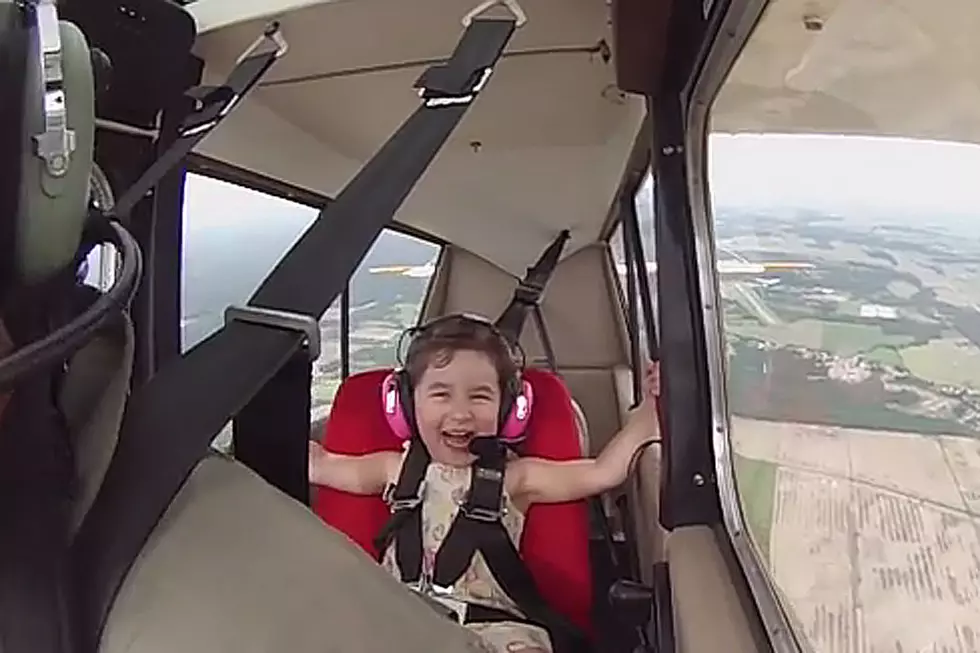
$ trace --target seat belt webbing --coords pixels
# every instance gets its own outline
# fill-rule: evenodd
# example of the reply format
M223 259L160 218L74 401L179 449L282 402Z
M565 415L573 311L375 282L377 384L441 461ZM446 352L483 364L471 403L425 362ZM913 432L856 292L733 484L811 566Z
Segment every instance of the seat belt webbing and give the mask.
M538 307L542 294L560 259L562 251L570 237L570 230L563 230L549 246L534 265L527 269L525 276L520 282L510 302L495 324L499 331L515 343L519 342L528 313ZM537 325L542 330L543 338L547 337L543 332L543 321ZM548 361L553 364L554 360Z
M117 198L111 211L114 217L123 218L143 199L145 195L206 136L228 115L237 104L259 81L276 61L286 52L287 46L280 34L278 23L274 23L244 52L223 85L217 86L202 86L190 90L187 94L195 103L195 107L183 120L179 128L177 137L143 173L138 179ZM268 39L276 47L257 54L254 52Z
M196 464L206 455L211 438L247 404L308 338L302 333L235 318L180 359L162 369L130 398L117 449L98 495L75 541L78 602L81 609L79 632L89 651L96 651L104 623L118 589L148 537ZM252 306L319 318L343 289L349 277L430 164L485 83L515 28L515 20L477 19L469 25L448 62L428 69L421 78L423 105L415 111L315 221L269 275L248 303Z
M387 549L393 539L396 544L395 554L402 581L406 583L418 583L421 579L423 570L422 565L423 556L422 545L422 504L424 500L425 487L424 482L431 458L425 446L418 437L414 437L411 441L397 481L390 489L390 494L386 491L385 498L393 513L374 541L379 561L383 559Z
M310 486L308 474L308 443L310 435L311 391L312 362L307 351L299 350L289 360L233 420L233 452L236 459L257 473L270 484L305 505L310 504Z

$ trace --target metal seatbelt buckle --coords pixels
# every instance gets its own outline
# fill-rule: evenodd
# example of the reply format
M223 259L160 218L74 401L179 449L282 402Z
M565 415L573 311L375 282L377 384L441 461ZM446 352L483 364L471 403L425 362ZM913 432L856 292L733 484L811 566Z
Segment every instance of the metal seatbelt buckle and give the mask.
M503 507L496 509L497 510L481 506L468 506L464 504L460 509L465 516L476 521L487 523L493 523L499 521L505 513Z
M226 325L235 320L242 322L278 329L297 332L305 336L304 342L307 349L310 360L314 361L319 358L321 350L321 336L318 320L312 316L260 307L245 306L241 307L229 306L225 311L224 317Z
M469 88L458 93L448 93L431 89L424 85L418 88L418 92L423 101L424 106L432 108L435 107L465 104L471 103L486 84L491 76L493 69L488 67L482 70L475 82Z
M417 494L410 497L395 498L395 493L398 487L390 482L385 488L382 494L382 499L389 507L392 512L414 509L421 505L424 499L427 485L425 480L421 481Z
M449 612L448 616L461 625L466 623L468 607L467 603L454 598L447 593L445 595L442 591L452 591L434 586L430 597L445 608Z

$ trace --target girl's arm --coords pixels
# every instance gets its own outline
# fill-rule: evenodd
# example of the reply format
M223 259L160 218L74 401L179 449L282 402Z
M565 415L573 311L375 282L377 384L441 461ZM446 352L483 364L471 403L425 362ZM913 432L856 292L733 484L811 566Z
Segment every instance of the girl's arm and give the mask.
M630 412L625 425L611 440L597 458L566 461L554 461L537 458L520 458L512 463L508 471L513 474L510 485L513 495L528 503L556 503L577 500L612 489L624 482L629 473L631 461L638 450L649 442L659 439L659 423L656 410L656 398L659 393L659 368L654 363L648 370L644 383L644 397L639 406Z
M323 486L355 494L368 495L381 494L389 480L396 474L399 461L399 453L386 451L362 455L343 455L327 451L320 443L311 440L309 444L309 479L312 484Z

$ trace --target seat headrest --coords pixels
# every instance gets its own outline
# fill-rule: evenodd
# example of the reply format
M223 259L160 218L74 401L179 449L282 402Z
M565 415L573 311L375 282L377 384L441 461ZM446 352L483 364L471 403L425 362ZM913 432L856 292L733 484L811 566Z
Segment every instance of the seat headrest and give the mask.
M10 99L3 104L0 129L7 131L0 138L0 158L6 180L0 186L0 237L0 261L7 262L0 272L0 300L11 288L42 283L74 262L88 213L90 180L93 166L95 122L95 93L90 50L83 32L70 22L49 20L56 17L53 0L40 0L37 7L21 8L10 0L0 0L0 76L4 81L4 95ZM41 58L42 51L49 65Z

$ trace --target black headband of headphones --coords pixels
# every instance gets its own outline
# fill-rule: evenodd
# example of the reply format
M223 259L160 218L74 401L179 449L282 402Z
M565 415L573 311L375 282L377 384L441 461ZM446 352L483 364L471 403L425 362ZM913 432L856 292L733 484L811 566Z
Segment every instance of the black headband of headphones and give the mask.
M504 346L517 366L519 373L523 371L526 365L526 355L519 343L510 341L490 320L479 315L464 313L454 313L435 318L426 323L411 327L402 332L398 341L396 354L399 366L403 369L407 366L416 343L424 342L427 337L434 334L435 327L450 322L462 322L472 324L485 329L495 336ZM406 338L410 339L407 351L404 347Z

